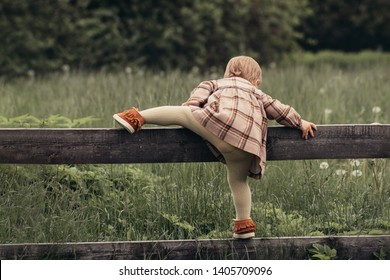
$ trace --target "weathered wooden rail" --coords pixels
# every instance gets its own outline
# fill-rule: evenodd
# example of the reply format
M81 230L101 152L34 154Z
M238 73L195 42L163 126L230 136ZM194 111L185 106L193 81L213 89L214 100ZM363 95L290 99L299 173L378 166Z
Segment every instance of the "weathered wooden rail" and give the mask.
M378 254L382 251L388 254L390 250L390 235L379 235L377 236L349 236L327 237L289 237L255 238L248 240L218 239L208 240L174 240L107 242L98 242L47 244L6 244L0 245L0 259L67 259L90 260L94 259L137 260L157 259L170 260L178 259L182 260L209 259L242 259L295 260L310 259L309 250L313 244L322 244L337 249L337 259L379 259L373 254Z
M178 128L146 128L132 136L122 129L7 129L0 129L0 164L96 164L141 163L194 162L211 162L216 160L204 142L196 135L186 129ZM181 240L171 241L75 243L51 244L0 244L0 259L217 259L221 258L248 259L304 259L308 257L307 249L314 243L325 244L337 250L339 259L374 259L374 253L384 252L390 258L390 236L379 236L302 237L264 238L256 238L249 240ZM320 125L314 139L302 140L298 130L282 127L270 127L268 131L267 150L267 160L339 159L346 158L390 158L390 125L353 125Z
M0 163L31 164L84 164L123 163L156 163L179 162L210 162L216 160L204 142L196 135L186 129L178 128L155 128L151 129L144 129L132 136L122 129L0 129ZM314 138L304 141L300 138L300 131L284 127L270 127L268 131L267 154L267 160L337 159L342 158L390 158L390 125L320 125Z

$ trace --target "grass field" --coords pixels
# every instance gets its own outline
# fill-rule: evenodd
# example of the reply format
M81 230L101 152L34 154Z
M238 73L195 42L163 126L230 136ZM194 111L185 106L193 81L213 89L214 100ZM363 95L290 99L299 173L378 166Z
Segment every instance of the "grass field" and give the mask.
M231 237L231 221L235 214L223 165L218 163L200 163L196 164L178 164L46 166L0 165L0 243L93 241ZM257 224L257 236L327 235L340 234L377 234L390 233L390 172L389 159L355 161L345 160L268 162L265 179L258 181L250 180L253 196L253 217ZM156 73L129 68L120 73L91 73L72 71L41 77L32 76L11 81L0 80L0 127L75 127L113 127L112 114L132 105L142 109L160 105L179 105L186 100L193 87L205 79L221 77L223 68L207 73L185 73L177 71ZM351 67L327 63L293 64L283 67L276 65L264 69L262 90L285 103L290 104L306 119L318 124L353 123L390 123L390 85L388 60L371 64L355 64Z

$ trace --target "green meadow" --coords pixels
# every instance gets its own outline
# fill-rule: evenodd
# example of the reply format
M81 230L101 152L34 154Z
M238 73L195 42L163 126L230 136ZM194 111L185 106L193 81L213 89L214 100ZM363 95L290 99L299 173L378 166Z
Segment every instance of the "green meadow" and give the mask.
M234 217L234 209L224 167L221 163L156 164L129 165L0 165L0 243L102 241L205 238L230 238L232 234L231 222ZM390 159L345 160L297 161L269 161L264 179L260 181L249 179L253 194L252 216L257 224L256 236L280 236L390 234ZM192 89L202 80L220 78L224 69L214 69L202 74L197 68L190 71L151 72L144 69L127 68L119 72L85 72L63 67L63 71L40 77L31 71L26 77L10 80L0 77L0 127L114 127L112 115L133 105L141 109L163 105L179 105L187 99ZM262 90L284 103L292 105L304 118L319 124L351 124L390 123L390 106L389 55L374 54L375 59L325 56L303 57L302 61L279 64L274 63L264 67Z

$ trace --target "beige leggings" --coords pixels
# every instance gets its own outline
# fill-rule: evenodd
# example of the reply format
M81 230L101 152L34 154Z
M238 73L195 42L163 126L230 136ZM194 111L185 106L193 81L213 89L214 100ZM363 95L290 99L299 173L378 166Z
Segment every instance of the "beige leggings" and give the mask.
M147 124L166 125L179 125L191 130L214 145L222 154L226 161L228 182L231 189L236 212L236 219L241 220L250 218L251 206L251 192L247 180L247 174L253 158L253 155L237 148L221 140L202 126L193 116L190 108L185 106L163 106L145 110L140 112Z

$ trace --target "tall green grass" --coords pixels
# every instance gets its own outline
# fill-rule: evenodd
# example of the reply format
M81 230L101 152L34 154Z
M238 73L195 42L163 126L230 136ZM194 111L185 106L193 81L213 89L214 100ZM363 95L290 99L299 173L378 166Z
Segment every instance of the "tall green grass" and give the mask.
M226 172L223 165L218 163L181 164L33 166L27 165L0 165L0 242L46 242L201 238L231 237L231 221L234 216L234 209L226 179ZM389 160L367 159L358 162L347 160L310 161L291 161L269 162L265 177L262 181L249 180L253 193L253 217L258 225L257 236L321 235L339 234L390 233L390 205ZM0 80L0 126L48 127L61 126L113 127L112 114L131 106L142 109L166 104L179 105L187 99L192 89L202 80L221 77L224 69L215 69L209 73L198 73L195 68L190 74L176 71L153 73L140 69L126 69L121 73L103 73L69 72L42 77L29 77L12 81ZM389 65L386 61L367 66L362 65L346 68L322 62L315 65L297 64L281 67L277 65L264 69L262 90L285 103L293 105L303 117L318 124L341 123L390 123L390 117L390 83L387 76Z

